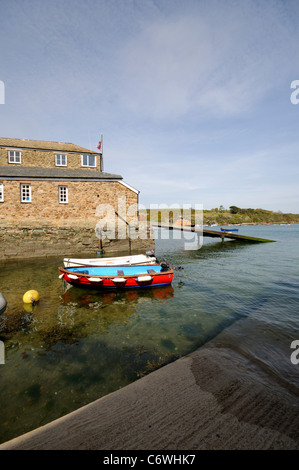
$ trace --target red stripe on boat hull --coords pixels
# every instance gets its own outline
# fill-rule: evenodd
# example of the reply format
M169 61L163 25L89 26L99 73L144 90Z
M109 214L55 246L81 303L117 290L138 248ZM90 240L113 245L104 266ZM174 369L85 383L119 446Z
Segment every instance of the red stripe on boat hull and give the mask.
M148 281L137 281L137 276L124 276L125 282L114 282L112 278L102 278L102 281L98 282L90 281L88 277L83 275L76 279L72 279L68 277L68 273L61 270L60 271L63 275L64 280L74 286L91 287L98 290L105 289L124 289L131 288L154 287L166 285L171 285L173 278L173 271L171 270L153 275L152 276L152 280ZM142 278L142 275L138 276ZM95 277L94 275L89 277Z

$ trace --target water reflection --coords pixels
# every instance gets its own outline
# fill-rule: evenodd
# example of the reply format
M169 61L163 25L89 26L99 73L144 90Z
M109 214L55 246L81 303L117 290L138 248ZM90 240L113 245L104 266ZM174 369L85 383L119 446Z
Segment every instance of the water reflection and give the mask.
M67 285L64 293L63 294L62 303L66 304L70 302L75 302L78 307L92 307L94 303L99 302L100 297L100 303L112 305L113 304L125 304L128 302L135 302L137 303L149 298L158 300L167 299L174 296L174 288L170 285L161 287L138 289L130 289L119 291L100 291L88 289L88 292L86 289L78 287L72 287Z
M111 292L101 292L72 287L58 279L57 267L61 261L53 260L32 260L8 263L0 273L1 291L5 291L8 304L5 314L0 317L0 339L5 343L5 365L0 368L0 398L7 405L1 409L0 443L46 423L129 383L156 368L178 357L178 353L169 349L177 347L162 331L162 340L159 324L151 325L150 315L159 312L159 306L174 298L174 290L172 286ZM23 294L31 288L37 289L40 294L40 301L35 305L22 303ZM21 265L23 276L19 275Z
M5 365L0 366L0 399L6 405L1 407L0 443L42 425L117 389L135 380L160 366L192 351L200 346L237 320L252 318L252 337L256 343L255 329L260 332L259 359L266 352L263 320L267 327L270 318L286 331L286 321L293 334L298 302L298 263L291 264L288 259L290 247L284 249L278 261L278 244L246 244L235 241L222 243L206 240L201 250L191 251L183 250L183 242L162 240L156 256L166 257L170 264L185 269L175 270L172 286L108 292L93 291L67 285L58 278L61 258L41 259L0 263L0 290L6 297L9 306L0 318L0 339L5 343ZM34 307L22 304L23 293L31 289L38 290L41 299ZM248 358L257 347L251 344L246 334L241 328L236 335L236 347L240 348L240 341L245 344ZM282 322L280 308L286 305ZM275 331L275 345L278 337L278 327ZM280 363L276 359L276 371ZM274 344L271 337L270 348ZM271 363L271 354L267 362Z

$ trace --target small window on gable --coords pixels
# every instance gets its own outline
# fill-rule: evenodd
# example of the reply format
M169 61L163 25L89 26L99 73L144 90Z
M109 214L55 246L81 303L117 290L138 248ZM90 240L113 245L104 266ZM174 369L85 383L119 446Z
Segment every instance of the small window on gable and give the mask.
M81 166L86 167L96 167L96 157L95 155L83 154L81 160Z
M59 203L67 204L68 202L68 187L66 186L59 186L58 191L59 189L59 193L58 195L59 199Z
M9 151L8 154L8 162L11 163L21 164L21 151Z
M0 183L0 202L4 202L4 192L3 183Z
M29 184L21 184L21 188L20 186L21 192L21 202L26 203L30 203L31 201L31 185Z
M67 166L67 155L65 154L55 154L55 165L58 166Z

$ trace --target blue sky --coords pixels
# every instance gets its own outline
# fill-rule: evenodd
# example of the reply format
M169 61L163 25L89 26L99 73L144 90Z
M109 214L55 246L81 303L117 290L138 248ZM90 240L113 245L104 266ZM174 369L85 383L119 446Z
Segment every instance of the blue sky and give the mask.
M0 137L10 137L71 142L95 150L102 132L104 136L104 171L122 175L125 181L140 190L140 203L147 206L151 204L203 204L204 209L230 205L299 213L299 105L291 103L291 82L299 79L299 2L295 0L217 0L73 0L0 0L0 80L5 84L5 103L0 105Z

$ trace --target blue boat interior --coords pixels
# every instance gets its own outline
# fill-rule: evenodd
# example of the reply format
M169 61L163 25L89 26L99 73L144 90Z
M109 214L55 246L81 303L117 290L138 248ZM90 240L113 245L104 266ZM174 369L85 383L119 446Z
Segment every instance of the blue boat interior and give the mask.
M108 276L121 276L149 274L157 273L161 272L162 268L160 265L140 265L138 266L104 266L92 267L86 266L67 268L67 272L68 271L75 273L91 275Z

